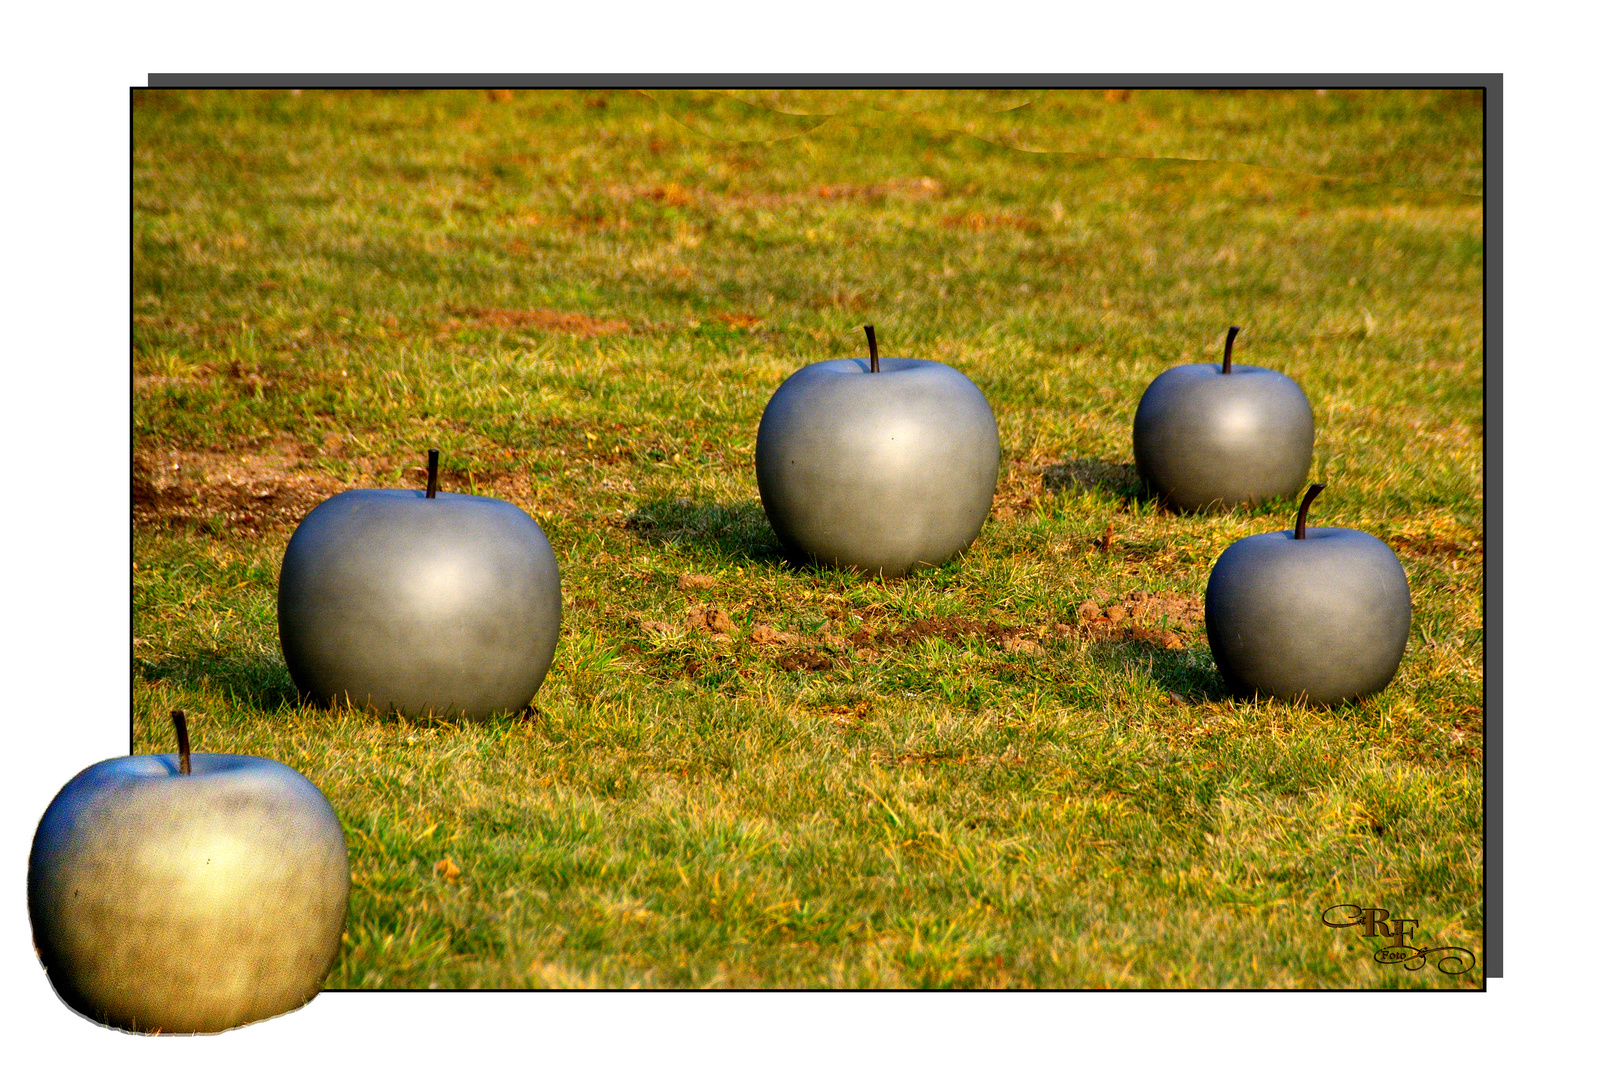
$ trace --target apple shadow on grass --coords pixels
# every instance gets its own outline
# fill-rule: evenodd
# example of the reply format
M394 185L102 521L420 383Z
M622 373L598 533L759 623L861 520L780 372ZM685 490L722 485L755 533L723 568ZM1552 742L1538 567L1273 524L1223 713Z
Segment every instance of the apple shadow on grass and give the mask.
M302 702L285 665L279 657L259 656L236 656L213 652L206 652L182 656L165 657L155 662L136 660L137 674L149 682L166 684L178 688L222 691L263 711L274 712L285 706L298 707Z
M798 567L792 555L779 541L758 502L750 500L720 504L683 498L668 498L643 503L631 513L626 523L628 529L648 542L666 545L731 561L748 562L786 569Z
M1270 701L1285 704L1286 700L1253 691L1243 694L1232 690L1219 673L1207 648L1169 649L1155 645L1144 645L1151 657L1148 677L1179 706L1191 706L1219 702L1261 702ZM1340 704L1305 703L1312 711L1323 712L1354 706L1356 699Z
M199 653L183 657L169 657L157 662L136 661L138 674L150 683L164 683L173 688L193 690L206 689L224 693L259 710L273 713L284 706L292 708L307 707L329 712L341 711L344 707L303 695L297 690L284 663L278 659L233 657L216 653ZM394 710L372 710L375 714L391 721L419 727L438 727L468 723L462 715L446 716L429 712L419 716L406 716ZM530 706L517 715L497 713L496 717L523 720L532 715Z
M1119 647L1148 656L1147 675L1163 692L1171 695L1176 704L1202 704L1230 699L1231 692L1215 666L1207 647L1198 647L1171 649L1154 643L1131 642Z
M1146 502L1153 498L1133 465L1106 461L1094 458L1078 458L1046 466L1042 471L1043 484L1046 491L1054 494L1069 491L1080 494L1094 492L1125 501Z
M1077 458L1043 467L1042 474L1044 489L1053 495L1069 491L1079 494L1094 492L1128 503L1136 502L1142 510L1154 509L1162 513L1199 514L1212 515L1244 512L1259 517L1295 511L1297 503L1296 495L1272 496L1236 506L1216 505L1201 511L1175 511L1160 499L1140 476L1134 465L1093 458Z

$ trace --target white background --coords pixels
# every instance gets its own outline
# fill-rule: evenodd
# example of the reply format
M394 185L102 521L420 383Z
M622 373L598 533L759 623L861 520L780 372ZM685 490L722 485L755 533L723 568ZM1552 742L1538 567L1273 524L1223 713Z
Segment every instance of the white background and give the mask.
M1058 1072L1350 1075L1533 1071L1554 1075L1585 1060L1612 1063L1595 1034L1611 1017L1609 934L1613 745L1612 405L1615 356L1613 141L1607 56L1613 33L1586 4L1252 3L914 5L618 2L604 5L421 3L327 3L26 6L6 18L0 346L3 429L4 736L14 761L0 831L0 1017L9 1066L79 1075L110 1067L135 1076L214 1070L232 1077L337 1072L465 1073L494 1067L527 1073L779 1075ZM28 846L40 814L62 784L88 763L127 752L129 685L129 88L153 72L271 72L1505 72L1505 359L1503 439L1505 532L1486 541L1506 568L1504 644L1505 780L1505 975L1482 994L325 994L292 1016L212 1038L140 1039L96 1028L61 1006L31 951L24 892Z

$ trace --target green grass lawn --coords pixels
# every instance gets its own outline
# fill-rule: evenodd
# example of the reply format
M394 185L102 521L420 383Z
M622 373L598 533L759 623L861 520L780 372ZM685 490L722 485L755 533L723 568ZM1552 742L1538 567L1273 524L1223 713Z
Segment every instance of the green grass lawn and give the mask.
M196 749L271 755L304 772L328 794L347 830L355 887L333 987L688 986L1481 987L1482 340L1481 101L1472 91L793 94L141 91L133 102L133 715L136 752L170 751L169 708L190 712ZM300 707L280 656L274 609L279 558L298 519L345 487L421 485L427 448L443 450L443 487L513 500L543 524L562 565L565 622L552 673L524 717L426 722ZM1405 562L1416 614L1396 681L1375 700L1335 709L1231 700L1219 685L1201 625L1201 590L1225 544L1291 523L1290 503L1212 516L1170 516L1144 500L1130 462L1133 404L1164 366L1219 354L1227 325L1243 326L1235 359L1282 369L1309 393L1317 418L1315 521L1382 536ZM994 514L957 563L893 582L789 565L759 507L751 457L757 421L774 386L807 362L862 354L864 322L877 324L885 352L952 363L982 386L1000 421L1003 468ZM1371 903L1419 922L1415 942L1469 947L1479 965L1461 977L1374 963L1367 939L1321 925L1323 908Z

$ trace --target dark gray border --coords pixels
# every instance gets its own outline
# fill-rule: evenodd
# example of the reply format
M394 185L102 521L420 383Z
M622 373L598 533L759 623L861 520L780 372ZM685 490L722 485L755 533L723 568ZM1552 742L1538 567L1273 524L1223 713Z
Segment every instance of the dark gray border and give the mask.
M1484 108L1483 215L1484 290L1483 302L1484 414L1484 583L1483 587L1484 725L1483 758L1484 796L1484 898L1483 917L1484 979L1503 977L1499 932L1503 914L1501 864L1503 838L1501 764L1502 711L1500 698L1502 563L1497 541L1501 534L1502 446L1503 442L1501 386L1502 366L1502 219L1501 158L1503 115L1501 104L1503 74L1497 73L1485 77Z

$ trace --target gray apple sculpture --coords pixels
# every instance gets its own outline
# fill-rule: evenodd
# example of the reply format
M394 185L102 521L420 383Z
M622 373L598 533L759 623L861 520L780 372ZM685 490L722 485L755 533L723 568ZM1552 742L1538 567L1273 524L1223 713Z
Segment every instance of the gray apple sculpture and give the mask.
M1188 511L1250 503L1270 497L1295 496L1308 476L1314 438L1313 414L1307 397L1292 379L1268 368L1231 364L1231 351L1239 328L1232 326L1227 334L1223 364L1191 364L1172 367L1152 380L1138 404L1132 429L1136 467L1147 488L1172 509Z
M67 784L50 804L37 829L29 858L27 894L35 945L50 982L67 1005L96 1022L136 1032L193 1033L220 1031L297 1009L318 993L338 954L347 917L350 875L343 830L329 802L309 780L281 762L234 754L190 754L183 712L174 711L180 754L121 757L90 766Z
M279 583L278 616L281 645L292 679L302 693L317 702L399 712L410 717L430 714L484 719L499 712L521 714L542 684L552 661L560 630L561 594L558 563L543 531L525 511L500 499L437 492L437 450L429 452L427 491L359 490L340 493L313 509L296 528L284 555Z
M798 370L775 391L763 414L757 435L755 464L761 500L771 526L790 552L811 562L850 568L882 577L898 577L922 566L940 566L967 550L980 531L990 510L999 468L998 428L988 401L972 381L952 367L923 359L879 358L874 328L866 325L870 364L849 358L817 362Z
M1343 528L1305 527L1309 506L1325 485L1313 484L1301 502L1294 529L1246 537L1229 546L1216 561L1205 592L1205 622L1213 658L1226 683L1237 696L1264 695L1327 704L1373 695L1388 685L1397 670L1407 642L1411 620L1411 602L1407 579L1399 559L1384 542L1364 532Z

